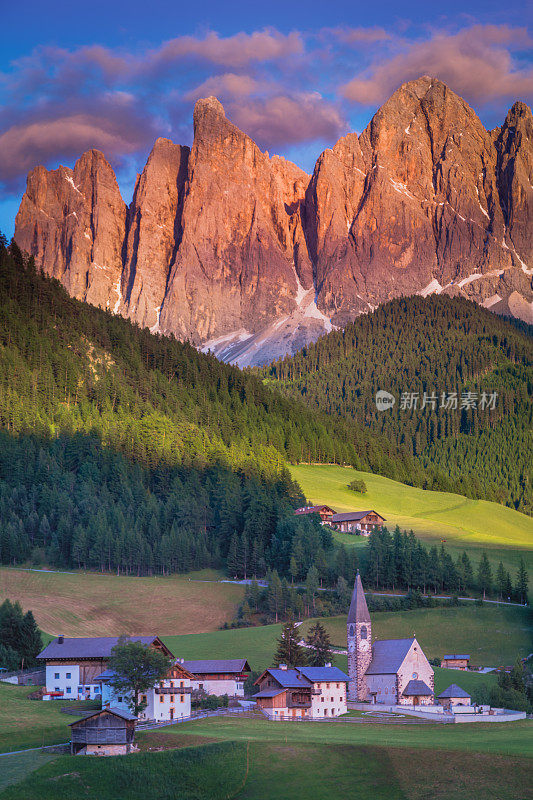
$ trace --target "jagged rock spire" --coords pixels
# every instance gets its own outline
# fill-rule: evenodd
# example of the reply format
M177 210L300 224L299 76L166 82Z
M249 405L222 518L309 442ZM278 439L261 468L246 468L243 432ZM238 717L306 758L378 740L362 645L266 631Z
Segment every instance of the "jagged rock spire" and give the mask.
M348 616L347 623L361 623L363 622L370 623L370 616L367 605L361 579L360 574L358 569L356 576Z

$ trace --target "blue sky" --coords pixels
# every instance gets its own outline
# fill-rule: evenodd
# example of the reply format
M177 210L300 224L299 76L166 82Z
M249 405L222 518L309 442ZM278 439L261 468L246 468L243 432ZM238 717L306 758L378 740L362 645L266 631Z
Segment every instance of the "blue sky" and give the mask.
M467 5L453 0L440 6L417 0L396 3L379 0L363 3L325 2L213 3L181 3L96 0L86 7L76 3L28 1L23 6L12 3L2 9L0 36L0 229L10 235L28 170L41 163L54 168L60 163L72 166L77 157L92 146L102 150L117 172L125 200L129 202L136 172L141 170L155 138L161 135L188 145L192 140L192 111L196 98L214 93L223 102L228 117L252 136L262 148L285 155L310 172L319 153L349 130L362 130L381 103L403 82L427 73L442 79L474 107L488 128L500 124L514 99L533 102L533 50L531 3L472 2Z

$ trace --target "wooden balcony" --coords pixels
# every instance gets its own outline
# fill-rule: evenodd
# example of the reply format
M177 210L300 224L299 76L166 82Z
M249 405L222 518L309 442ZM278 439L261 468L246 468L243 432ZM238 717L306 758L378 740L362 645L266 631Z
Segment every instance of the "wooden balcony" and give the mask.
M311 708L311 697L308 695L295 694L293 695L287 694L287 708Z
M110 727L101 728L93 727L82 727L78 728L74 727L71 730L71 740L72 744L94 744L98 745L113 744L128 744L134 741L134 728L128 729L121 727L114 728Z
M192 687L155 687L155 693L158 694L169 695L192 694L193 690Z

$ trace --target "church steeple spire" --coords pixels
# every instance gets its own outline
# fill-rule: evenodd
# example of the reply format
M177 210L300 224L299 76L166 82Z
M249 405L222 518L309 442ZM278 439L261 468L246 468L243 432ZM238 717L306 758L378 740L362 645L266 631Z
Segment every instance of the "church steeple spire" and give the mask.
M347 621L348 669L348 673L350 680L348 687L348 699L352 701L365 701L367 697L367 690L365 674L372 660L371 620L366 601L359 571L357 571Z
M353 623L370 623L370 617L366 601L359 570L357 571L347 620L348 624Z

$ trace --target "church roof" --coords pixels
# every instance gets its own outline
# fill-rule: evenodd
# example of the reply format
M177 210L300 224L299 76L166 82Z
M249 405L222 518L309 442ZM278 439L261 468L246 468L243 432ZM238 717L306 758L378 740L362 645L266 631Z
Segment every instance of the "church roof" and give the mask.
M357 571L351 602L348 614L347 623L362 623L360 622L370 623L370 616L367 605L359 572Z
M406 657L415 639L413 638L407 639L375 640L373 647L373 659L365 674L396 674Z
M452 684L441 693L438 697L441 698L470 698L469 694L456 684Z
M427 685L424 681L418 680L410 680L407 685L403 691L403 696L429 696L434 695L432 691Z

